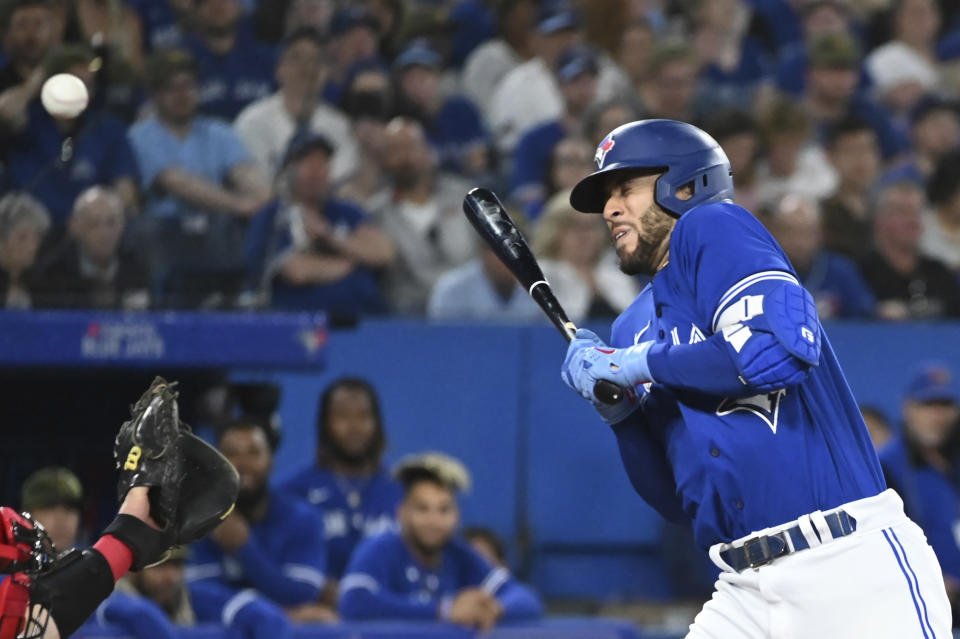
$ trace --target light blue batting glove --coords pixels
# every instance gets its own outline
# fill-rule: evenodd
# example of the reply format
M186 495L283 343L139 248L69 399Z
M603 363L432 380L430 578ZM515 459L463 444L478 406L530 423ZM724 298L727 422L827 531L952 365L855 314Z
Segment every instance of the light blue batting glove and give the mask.
M562 367L561 376L565 383L582 397L589 400L604 420L611 424L620 422L632 413L640 404L636 387L651 380L647 366L646 354L652 342L647 342L624 349L615 349L608 346L594 333L586 329L578 329L575 339L571 341ZM624 399L612 405L601 402L593 393L594 386L600 378L614 382L624 390Z

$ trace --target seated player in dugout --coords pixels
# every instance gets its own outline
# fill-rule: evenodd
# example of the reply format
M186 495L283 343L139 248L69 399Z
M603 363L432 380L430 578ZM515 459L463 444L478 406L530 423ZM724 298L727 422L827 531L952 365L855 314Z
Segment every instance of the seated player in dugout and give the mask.
M386 445L386 438L378 396L371 384L359 378L343 377L330 382L320 396L316 423L317 459L282 485L280 489L310 502L323 517L326 549L326 584L322 600L334 605L337 599L337 587L353 550L363 537L395 529L395 514L402 497L402 489L383 465L382 458Z
M393 473L404 488L404 497L396 513L401 529L366 538L359 544L351 558L340 586L339 610L342 618L352 620L440 620L482 630L489 630L499 621L529 620L541 617L543 610L539 600L513 580L506 569L492 566L465 542L454 535L460 519L457 494L470 488L469 473L459 461L439 453L426 453L402 460Z
M271 624L275 626L270 633L274 639L290 631L289 621L331 621L336 619L332 610L317 603L324 585L326 553L323 535L323 521L312 508L301 500L270 488L268 480L279 435L265 419L245 417L221 424L217 432L217 445L221 452L238 470L240 486L235 510L206 538L191 547L192 554L187 570L187 579L198 621L242 625L266 630Z
M24 482L21 489L21 504L22 510L29 512L35 521L43 526L57 550L66 550L77 546L81 524L83 505L83 492L81 482L73 472L63 467L47 467L34 472Z

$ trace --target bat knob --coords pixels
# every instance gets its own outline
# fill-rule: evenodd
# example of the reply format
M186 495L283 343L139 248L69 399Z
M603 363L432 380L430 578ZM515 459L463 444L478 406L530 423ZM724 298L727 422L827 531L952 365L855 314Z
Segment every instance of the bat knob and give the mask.
M602 402L606 404L611 405L618 403L624 396L623 390L615 384L606 380L598 380L594 386L594 395Z

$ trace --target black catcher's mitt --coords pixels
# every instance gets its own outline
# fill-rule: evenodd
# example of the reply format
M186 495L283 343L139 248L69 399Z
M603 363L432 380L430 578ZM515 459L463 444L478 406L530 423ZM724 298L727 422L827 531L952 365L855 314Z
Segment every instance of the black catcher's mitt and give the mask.
M142 532L147 532L128 516L122 515L106 530L131 547L135 558L134 570L162 561L171 546L189 543L203 537L219 524L232 510L238 492L238 477L235 469L218 451L196 436L179 419L176 385L157 376L131 410L131 419L123 424L115 440L114 455L119 470L118 495L121 503L131 488L137 486L149 486L150 516L162 527L160 534L126 535L120 528L136 527Z

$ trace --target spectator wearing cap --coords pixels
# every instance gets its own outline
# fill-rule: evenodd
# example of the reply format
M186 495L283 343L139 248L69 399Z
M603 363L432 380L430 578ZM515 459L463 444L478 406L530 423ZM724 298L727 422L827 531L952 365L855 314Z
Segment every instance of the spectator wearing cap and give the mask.
M126 125L112 114L96 107L96 73L100 61L91 49L81 45L68 45L54 50L46 60L44 66L46 77L61 73L70 73L83 80L94 104L75 118L53 118L36 98L27 107L27 117L7 145L8 176L12 187L30 192L47 207L54 228L53 241L61 239L74 202L81 192L94 185L111 186L123 200L124 208L132 213L137 210L137 183L140 177L135 157L126 136Z
M598 63L595 54L585 46L574 46L564 51L559 58L555 70L556 80L563 99L564 109L559 117L534 126L522 134L514 151L509 189L510 198L526 209L531 203L543 201L547 195L545 188L549 161L555 146L567 136L579 133L582 129L586 111L595 102L597 91Z
M927 185L927 192L931 210L924 213L923 234L920 241L921 251L928 257L942 262L956 274L960 274L960 151L954 151L941 157Z
M502 155L511 153L523 132L535 125L559 117L563 110L563 101L554 78L554 70L563 51L582 41L583 32L579 13L568 4L561 2L544 2L541 7L532 41L533 57L505 74L490 99L487 119Z
M822 131L834 123L852 114L866 121L876 132L884 158L889 159L904 151L909 144L904 135L895 128L888 114L881 108L858 92L860 57L860 49L854 37L840 32L816 37L809 42L809 64L806 76L806 85L803 99L806 109L818 131Z
M276 176L285 150L297 130L308 130L327 138L336 148L331 167L331 178L335 183L345 179L356 170L359 161L357 145L351 132L349 119L338 109L320 100L320 90L326 70L323 44L317 31L305 28L290 34L284 41L275 74L279 90L248 105L235 119L234 128L246 145L263 174L271 179Z
M103 309L143 310L149 306L149 276L146 266L137 253L119 244L126 224L122 201L115 191L107 187L94 186L82 192L75 202L68 226L68 239L53 251L40 266L36 285L35 306L46 308Z
M267 633L278 639L289 639L291 632L290 620L331 621L336 618L332 611L318 603L325 582L326 554L322 517L306 502L272 488L268 482L277 440L275 431L264 419L241 418L220 424L216 432L216 443L220 451L238 471L240 485L236 507L210 535L192 545L186 575L195 613L199 622L218 622L228 626L236 625L265 639Z
M21 489L21 508L31 514L46 530L58 551L68 550L78 545L83 505L83 491L81 483L75 474L65 467L46 467L31 474L24 482Z
M39 248L44 236L50 227L50 217L44 205L27 193L12 191L0 198L0 296L0 308L15 309L28 309L33 305L32 297L36 284L36 272L35 265Z
M438 151L441 169L475 178L489 172L491 143L480 114L470 99L460 95L445 95L441 87L442 57L424 41L417 40L399 54L393 66L400 97L400 113L422 122L429 143Z
M270 292L270 303L273 308L292 310L324 310L337 318L382 312L385 306L377 281L378 271L388 265L394 257L393 245L383 232L373 224L366 212L351 203L331 197L329 173L334 150L332 144L321 136L309 133L294 137L284 158L278 188L279 198L254 218L248 233L248 264L262 266L262 283Z
M536 619L542 615L542 605L527 588L519 588L505 568L492 566L455 533L459 523L458 495L471 487L469 473L458 460L439 453L427 453L402 459L393 473L404 488L404 496L396 512L400 529L367 538L360 543L350 561L340 589L339 611L346 620L439 620L481 630L489 630L499 621Z
M496 17L498 37L487 41L472 51L465 61L461 75L461 85L464 92L484 113L488 112L493 94L501 81L510 71L532 57L532 35L537 15L537 6L535 0L501 0L497 5L497 13Z
M27 105L38 96L42 85L47 76L42 64L45 57L59 42L60 38L51 4L48 0L18 0L5 3L0 9L0 32L3 36L4 63L0 68L0 124L5 128L22 125L26 118Z
M947 589L954 611L954 627L960 625L960 545L956 532L960 524L960 483L957 478L960 471L960 398L953 372L942 362L925 362L914 372L907 385L902 405L902 430L878 453L888 486L896 490L903 500L906 514L922 528L942 567Z
M826 248L855 260L862 260L870 250L871 221L869 217L870 195L877 179L881 163L879 146L874 129L861 119L851 116L840 121L828 128L825 137L827 157L837 176L836 189L823 203L823 219L824 241Z
M440 171L436 154L429 145L422 128L416 121L396 117L385 129L380 163L390 184L372 200L371 212L379 225L393 241L397 249L397 257L385 274L384 283L390 308L398 314L423 315L430 292L443 273L466 262L476 255L477 236L462 214L462 200L469 186L455 176Z
M241 0L196 0L194 11L195 31L185 38L183 45L192 55L197 65L199 89L199 108L202 113L232 121L246 105L273 92L276 88L274 76L277 55L275 47L256 40L249 22L244 19L244 10Z
M877 317L890 320L960 318L960 285L952 272L942 262L923 256L920 250L923 210L926 203L922 186L912 181L899 181L880 186L872 214L873 226L873 251L861 263L861 271L878 300Z
M384 145L386 124L394 116L396 109L392 78L387 67L377 59L371 58L359 62L352 68L345 82L340 104L342 111L350 117L351 130L359 150L359 159L356 170L343 182L337 185L336 191L338 196L358 204L363 208L371 211L371 200L387 186L387 179L380 161Z
M225 122L197 114L199 99L197 73L192 57L185 50L173 49L156 52L147 63L147 81L156 113L130 128L129 136L141 169L145 216L143 225L154 250L152 269L156 285L162 296L161 303L194 305L210 303L221 295L221 289L235 289L242 279L245 220L256 214L267 202L270 190L239 137Z
M777 55L777 61L774 76L774 84L779 91L797 97L804 95L806 73L809 64L808 47L807 42L824 35L833 34L859 34L861 25L857 23L844 2L837 0L811 0L798 8L800 14L798 22L802 28L803 38L783 46ZM870 83L865 73L861 73L860 84L864 86Z
M350 3L336 12L330 22L328 51L331 57L331 66L323 90L323 99L332 104L339 103L345 81L351 69L356 63L377 56L380 33L380 26L376 17L361 5Z
M869 317L874 314L876 299L860 273L858 267L851 259L824 249L820 209L816 201L789 193L772 207L769 215L765 221L771 233L783 249L803 286L810 292L816 303L818 315L823 318Z

